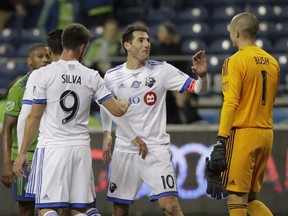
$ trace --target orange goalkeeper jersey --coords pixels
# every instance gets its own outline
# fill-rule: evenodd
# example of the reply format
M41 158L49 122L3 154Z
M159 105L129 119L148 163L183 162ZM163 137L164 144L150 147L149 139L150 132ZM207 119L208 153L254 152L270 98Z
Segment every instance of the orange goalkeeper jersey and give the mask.
M229 136L232 127L241 128L273 128L273 105L278 88L280 72L279 65L275 58L257 46L246 46L225 61L222 68L222 91L224 96L224 100L221 113L220 124L218 135L226 137Z

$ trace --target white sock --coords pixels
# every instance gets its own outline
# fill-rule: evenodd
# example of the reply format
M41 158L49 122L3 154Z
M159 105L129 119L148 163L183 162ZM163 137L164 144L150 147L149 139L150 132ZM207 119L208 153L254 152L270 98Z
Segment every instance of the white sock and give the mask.
M47 212L42 216L58 216L58 213L56 212L57 211L51 210Z
M101 215L98 210L97 208L89 208L91 209L87 210L87 216L101 216Z

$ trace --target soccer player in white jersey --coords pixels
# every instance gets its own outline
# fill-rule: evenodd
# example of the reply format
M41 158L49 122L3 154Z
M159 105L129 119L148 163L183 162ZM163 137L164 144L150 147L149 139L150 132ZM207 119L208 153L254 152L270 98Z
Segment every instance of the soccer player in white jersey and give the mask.
M17 122L17 127L18 147L18 151L20 151L24 135L24 131L25 125L26 120L31 111L32 104L33 100L33 92L34 80L37 76L36 77L36 73L32 73L29 77L27 83L23 98L22 106ZM55 29L48 33L47 41L48 49L52 62L55 62L59 60L61 56L63 50L61 38L62 37L63 29ZM35 198L36 188L34 182L35 178L30 178L26 190L26 196ZM100 216L99 212L96 207L92 207L86 212L90 216ZM60 215L63 216L70 215L70 210L65 208L66 209L62 209ZM93 192L96 200L96 195L94 187L94 176L92 176L91 183L91 187Z
M27 164L25 154L33 137L40 131L36 150L34 155L33 162L35 169L31 171L30 178L35 177L36 197L35 203L39 211L39 216L56 216L58 208L65 208L70 207L72 215L86 215L86 211L90 206L94 204L94 197L91 188L91 181L93 173L91 170L92 162L90 144L90 137L87 124L90 111L90 105L93 98L105 107L115 116L121 116L127 111L129 104L126 99L115 100L106 87L104 82L98 72L84 66L80 63L84 54L90 38L90 32L81 24L74 23L67 26L64 30L62 36L63 52L60 60L49 65L35 72L37 75L33 88L33 100L32 109L26 121L22 146L14 164L13 171L18 176L23 176L22 166Z
M123 64L111 69L106 72L104 79L107 87L116 97L123 98L127 98L131 104L126 114L123 117L115 119L117 124L115 145L111 165L111 175L109 181L109 187L107 197L108 200L113 202L113 216L123 216L129 215L130 206L134 201L137 194L143 182L147 183L151 190L150 200L154 201L158 200L159 205L166 215L179 216L183 214L178 201L178 195L175 175L170 148L170 136L166 132L166 109L165 100L167 90L179 91L181 93L185 91L198 94L204 94L208 92L207 73L207 65L204 51L200 51L192 57L193 65L192 69L194 73L198 74L199 78L195 80L165 61L164 62L149 60L149 52L151 47L149 34L147 26L135 24L127 27L126 31L122 34L122 40L123 46L127 54L127 61ZM111 158L111 154L110 149L112 141L111 134L111 121L109 122L105 112L101 111L103 122L104 137L103 146L103 155L105 162L109 162ZM148 147L148 153L144 161L138 154L138 149L130 142L136 135L144 141Z

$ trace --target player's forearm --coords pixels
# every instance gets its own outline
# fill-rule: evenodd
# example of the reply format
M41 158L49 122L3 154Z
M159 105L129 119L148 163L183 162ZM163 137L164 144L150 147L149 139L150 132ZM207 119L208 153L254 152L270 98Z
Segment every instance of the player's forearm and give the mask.
M226 137L227 138L230 134L230 132L232 128L236 111L235 107L231 106L228 105L224 102L221 113L221 117L220 122L218 136Z
M31 105L23 104L21 110L21 111L18 117L17 126L17 130L18 146L18 152L20 151L23 140L24 134L25 124L27 117L28 117L31 110Z
M195 93L201 95L208 93L209 87L208 79L207 78L207 73L206 76L202 77L199 77L197 81L196 82L195 89Z
M5 120L3 125L2 140L2 144L3 160L3 164L11 163L11 158L12 140L12 135L13 125L7 124L6 125Z
M27 151L29 147L32 142L34 137L36 136L39 129L40 121L41 121L41 117L40 116L32 115L30 114L27 119L25 125L23 142L22 143L21 148L19 152L21 154L26 154Z

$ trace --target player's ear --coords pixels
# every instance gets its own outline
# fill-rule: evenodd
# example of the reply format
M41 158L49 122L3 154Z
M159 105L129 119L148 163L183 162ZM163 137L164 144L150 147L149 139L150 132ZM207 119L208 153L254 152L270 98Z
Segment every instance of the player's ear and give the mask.
M27 59L27 63L29 66L30 68L32 64L32 61L31 57L28 57Z
M128 42L124 42L124 44L123 45L126 50L132 45Z

